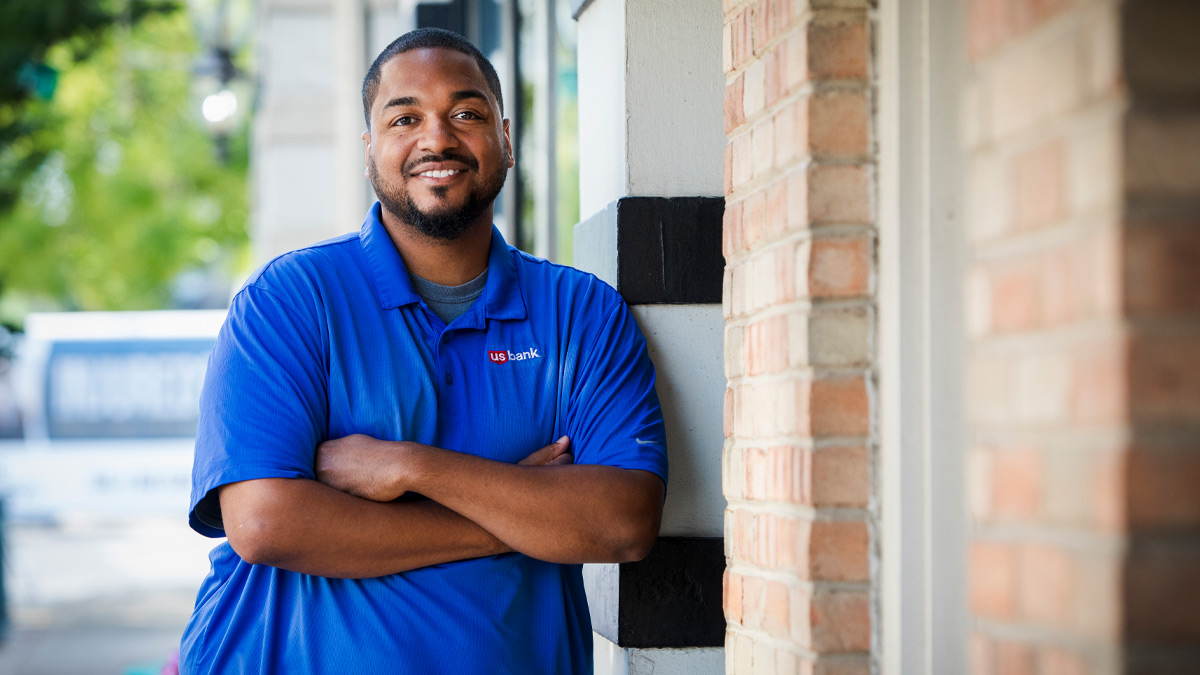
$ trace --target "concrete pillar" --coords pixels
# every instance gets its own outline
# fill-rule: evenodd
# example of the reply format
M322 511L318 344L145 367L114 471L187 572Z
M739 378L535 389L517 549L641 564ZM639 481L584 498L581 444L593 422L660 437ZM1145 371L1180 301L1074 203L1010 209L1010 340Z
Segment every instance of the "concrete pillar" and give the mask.
M660 540L646 561L624 565L589 565L584 568L596 637L596 672L600 675L650 673L714 673L723 670L724 621L721 610L724 499L721 493L722 402L725 385L722 356L721 280L724 266L721 250L724 132L720 102L724 88L720 54L721 3L714 0L594 0L572 3L578 29L581 221L575 231L575 263L613 284L631 306L647 339L658 373L657 388L667 420L671 475Z
M256 114L252 155L253 224L254 260L261 262L281 253L357 229L373 196L364 174L364 152L360 136L364 128L359 91L369 61L395 36L396 1L392 0L260 0L258 7L259 64L260 97Z

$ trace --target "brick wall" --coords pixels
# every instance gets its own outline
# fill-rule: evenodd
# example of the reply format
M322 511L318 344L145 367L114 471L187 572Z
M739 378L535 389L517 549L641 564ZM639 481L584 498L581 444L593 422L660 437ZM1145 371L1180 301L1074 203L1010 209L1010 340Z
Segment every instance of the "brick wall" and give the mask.
M1185 673L1200 667L1200 439L1200 46L1200 5L1188 0L1121 2L1110 0L969 0L969 79L964 98L964 131L970 168L966 204L972 246L968 287L970 468L968 489L974 525L969 554L972 670L976 673Z
M871 473L874 455L874 255L871 22L867 0L726 0L723 51L727 78L724 252L726 259L724 299L727 390L723 465L727 563L725 596L727 672L866 674L871 668L873 577L870 561L873 533Z

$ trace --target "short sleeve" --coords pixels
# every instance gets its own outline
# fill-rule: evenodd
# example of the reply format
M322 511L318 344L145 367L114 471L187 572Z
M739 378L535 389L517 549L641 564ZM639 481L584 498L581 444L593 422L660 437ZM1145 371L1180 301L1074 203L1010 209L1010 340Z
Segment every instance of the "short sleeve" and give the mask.
M667 483L667 454L664 422L658 397L655 390L655 371L649 357L645 340L625 302L617 303L581 355L570 403L566 434L571 438L577 464L602 464L621 468L646 470L656 474Z
M326 431L328 414L325 350L315 311L297 302L289 303L274 293L252 285L243 288L235 298L210 357L201 396L192 479L190 526L202 534L216 538L224 534L216 488L233 482L264 478L314 478L314 454Z

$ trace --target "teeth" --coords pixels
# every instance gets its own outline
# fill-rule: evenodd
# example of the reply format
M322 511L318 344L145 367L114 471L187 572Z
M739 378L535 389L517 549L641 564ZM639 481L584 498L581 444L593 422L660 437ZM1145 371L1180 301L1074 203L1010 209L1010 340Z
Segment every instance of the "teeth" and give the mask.
M430 171L422 172L418 175L426 177L441 178L448 177L460 173L460 170L432 170Z

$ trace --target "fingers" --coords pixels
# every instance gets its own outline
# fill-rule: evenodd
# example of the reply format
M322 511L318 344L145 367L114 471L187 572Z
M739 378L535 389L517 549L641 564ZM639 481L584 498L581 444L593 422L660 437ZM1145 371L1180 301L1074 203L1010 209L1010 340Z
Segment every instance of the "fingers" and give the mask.
M548 466L568 465L573 464L573 454L569 452L564 452L546 464Z
M518 465L535 466L541 466L548 465L568 451L570 444L568 437L564 436L553 443L537 450L519 462Z

